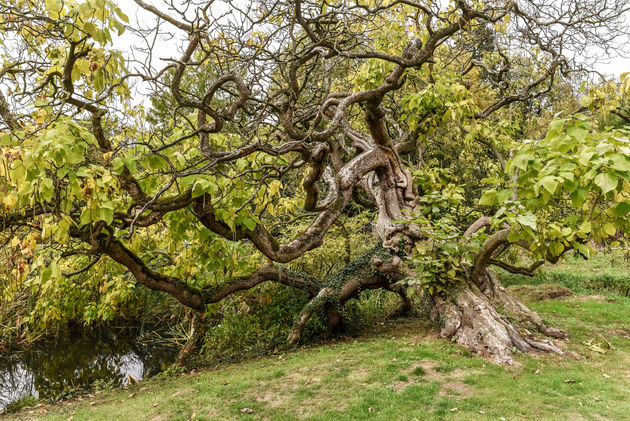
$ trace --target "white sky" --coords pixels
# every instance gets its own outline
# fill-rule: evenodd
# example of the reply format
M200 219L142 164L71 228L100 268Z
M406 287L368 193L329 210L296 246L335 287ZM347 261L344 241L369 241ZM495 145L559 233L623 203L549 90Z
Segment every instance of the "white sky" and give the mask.
M612 78L618 82L620 74L630 71L630 57L626 58L620 57L613 58L603 57L595 65L595 70ZM145 27L154 25L156 19L152 14L137 6L133 0L115 0L119 6L129 17L132 27L137 21ZM162 58L167 57L176 58L179 56L178 47L182 44L176 40L164 41L157 44L159 47L155 53L156 58ZM117 49L124 51L130 51L131 44L138 41L127 32L121 37L115 39L114 44ZM169 11L161 0L145 0L145 2L152 4L164 12ZM185 38L181 30L176 29L166 22L163 22L164 28L175 29L175 33ZM218 7L225 10L225 3L216 2L218 4L211 6L214 8ZM627 20L630 21L630 15ZM160 65L157 61L155 64Z

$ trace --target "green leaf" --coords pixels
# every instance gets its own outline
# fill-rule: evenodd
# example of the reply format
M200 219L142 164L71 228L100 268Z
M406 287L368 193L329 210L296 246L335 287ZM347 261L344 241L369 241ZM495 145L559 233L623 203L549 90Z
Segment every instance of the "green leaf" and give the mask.
M507 238L509 242L514 243L519 242L517 241L521 240L521 234L515 231L510 231L508 234Z
M513 191L509 189L500 189L496 194L496 199L498 204L502 204L503 203L507 200L512 197L513 193Z
M137 172L137 167L135 158L132 153L128 153L124 158L124 161L127 168L130 172L132 174L136 174ZM113 165L116 165L115 161Z
M92 36L98 31L98 30L95 25L91 22L86 22L83 26L83 31Z
M99 92L103 90L105 86L105 77L103 69L99 67L94 73L94 88Z
M61 9L61 0L46 0L45 3L46 10L50 12L59 12Z
M594 182L597 186L601 188L603 195L613 190L617 187L618 182L618 178L614 175L610 173L600 173L595 177Z
M603 231L610 236L614 236L616 234L616 230L615 226L611 223L605 223L603 227Z
M457 252L458 246L457 248L457 243L450 241L451 242L446 242L442 247L444 250L450 254L454 254Z
M242 221L242 223L248 230L253 231L255 228L257 224L256 225L256 221L250 218L244 218Z
M590 249L587 245L580 243L573 243L573 248L577 249L584 257L589 258L590 256Z
M580 102L582 105L583 106L588 108L593 102L594 101L592 97L588 96L584 96L580 98Z
M100 220L105 221L108 225L112 223L113 219L113 210L106 207L100 207L97 212L97 218Z
M47 201L51 200L54 194L54 187L53 182L50 178L45 178L41 181L40 186L40 194L43 201Z
M217 184L209 180L205 179L201 179L196 181L193 187L192 193L192 197L195 198L203 195L207 193L211 195L215 194L218 190Z
M58 224L56 229L54 232L54 237L56 241L60 242L64 242L68 237L68 232L70 227L70 223L67 219L62 219Z
M584 203L588 195L588 190L584 189L578 189L574 191L573 191L570 196L572 203L575 208L580 208Z
M115 12L120 18L122 20L126 23L129 23L129 19L127 15L123 13L121 9L119 7L115 7L114 10Z
M557 177L553 176L544 176L540 181L540 183L549 193L554 194L557 188L558 184Z
M630 202L624 201L619 203L618 203L616 207L614 209L615 214L620 217L624 216L630 212Z
M570 127L566 130L568 134L579 142L583 142L585 139L588 133L588 131L582 128L573 126L575 127Z
M89 209L88 208L84 208L80 216L80 221L81 225L86 225L90 223L92 219L91 218L91 213Z
M121 157L116 157L113 162L113 166L116 173L121 174L122 174L125 168L125 160Z
M579 185L577 181L573 181L573 180L566 178L565 177L564 186L565 190L568 192L573 192L577 189Z
M529 227L535 230L537 226L536 216L530 213L531 214L520 215L516 218L517 222L519 222L521 225Z
M562 132L564 127L565 121L564 119L556 119L558 120L554 120L549 124L549 128L546 139L549 140Z
M524 153L517 153L517 154L511 161L512 165L523 170L523 171L527 169L528 162L536 157L530 152L528 151Z
M591 150L585 150L580 153L578 160L579 164L583 166L588 166L593 155L595 155L595 152Z
M47 281L51 278L52 272L50 265L42 270L40 274L41 280L42 282L46 282Z
M555 241L551 243L549 247L550 251L553 256L558 256L563 252L565 248L563 244Z
M630 157L623 155L616 155L612 157L610 165L611 168L620 171L626 172L630 171Z
M495 189L492 189L487 191L483 194L479 200L479 205L486 206L491 206L495 204L496 202L497 197L497 193Z

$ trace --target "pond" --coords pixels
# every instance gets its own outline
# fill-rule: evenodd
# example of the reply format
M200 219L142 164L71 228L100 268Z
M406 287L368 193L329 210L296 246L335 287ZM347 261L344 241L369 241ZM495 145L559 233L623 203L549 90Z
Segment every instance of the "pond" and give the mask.
M0 356L0 414L10 404L30 396L38 399L55 400L98 386L122 386L131 381L154 375L166 369L175 360L178 350L166 341L147 340L136 331L116 329L97 329L99 330L68 335L54 342L42 343L26 351L17 352L7 356Z

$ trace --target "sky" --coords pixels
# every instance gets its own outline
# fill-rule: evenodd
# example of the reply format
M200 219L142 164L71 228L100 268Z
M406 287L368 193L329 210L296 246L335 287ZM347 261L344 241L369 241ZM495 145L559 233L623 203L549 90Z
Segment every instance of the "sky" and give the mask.
M630 72L630 58L619 57L611 58L602 56L600 60L595 63L595 69L601 73L618 81L621 74L626 72ZM144 27L154 25L155 19L154 15L141 8L132 0L115 0L119 6L129 17L131 23L140 22ZM182 45L175 40L164 40L158 44L159 47L156 56L157 60L155 64L159 64L159 58L176 58L180 55L177 49L178 45ZM125 33L115 41L115 46L122 51L129 51L133 43L138 41L129 33ZM143 0L147 3L152 4L165 13L169 11L161 0ZM225 10L225 3L218 2L211 7L218 7ZM181 30L176 30L177 34L184 36ZM170 28L173 28L169 23L163 23ZM630 26L630 13L628 19Z

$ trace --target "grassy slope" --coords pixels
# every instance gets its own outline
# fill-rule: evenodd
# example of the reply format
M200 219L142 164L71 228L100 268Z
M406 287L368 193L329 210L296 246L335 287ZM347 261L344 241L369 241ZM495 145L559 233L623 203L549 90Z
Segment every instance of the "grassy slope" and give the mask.
M327 345L197 373L150 380L126 390L105 391L94 398L24 411L12 417L19 419L82 420L164 420L257 419L280 420L304 419L315 420L442 420L603 419L621 420L630 418L630 298L608 292L589 298L582 295L530 302L531 306L553 325L567 329L572 337L562 345L566 350L578 353L580 360L550 355L518 356L520 367L501 367L488 363L445 341L433 338L428 326L419 320L392 322L381 328L381 332L358 340ZM628 273L627 269L610 269L605 261L598 260L587 264L579 262L559 268L561 272L535 278L532 283L542 283L552 278L575 288L576 279L596 278L607 270L618 284ZM535 296L528 287L519 287L525 298ZM523 284L522 280L510 277L509 284ZM244 408L252 409L252 413L241 413Z

